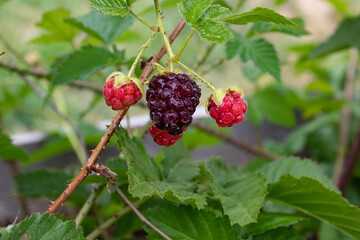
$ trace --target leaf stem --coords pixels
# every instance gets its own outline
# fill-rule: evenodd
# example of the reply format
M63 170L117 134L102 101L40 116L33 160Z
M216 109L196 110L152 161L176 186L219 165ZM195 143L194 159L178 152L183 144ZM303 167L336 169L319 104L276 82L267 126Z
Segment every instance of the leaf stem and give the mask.
M75 222L77 227L80 226L80 225L83 220L87 215L90 210L96 199L101 193L105 186L106 185L98 185L100 186L95 185L92 192L88 198L79 212L75 219Z
M214 91L217 89L209 82L193 70L192 69L188 67L180 61L179 60L175 60L175 62L188 71L194 75L203 82L211 89Z
M155 226L149 221L145 218L145 216L140 213L140 212L131 202L125 195L113 180L109 179L109 180L117 192L123 199L133 211L140 219L140 220L146 224L160 235L165 239L167 240L171 240L171 238L170 238L159 229Z
M96 239L104 230L108 228L112 225L117 221L126 215L130 212L131 212L131 208L128 206L123 208L106 221L98 227L85 238L88 240ZM141 200L140 200L133 204L138 208L149 200L146 198L145 198Z
M128 77L131 78L140 59L146 49L159 32L159 28L157 26L154 30L153 28L153 32L152 34L145 44L143 44L140 51L132 65L128 73Z
M190 33L186 39L183 45L177 54L174 58L173 61L177 60L178 59L179 59L187 45L189 41L192 37L194 35L195 31L193 28Z
M142 18L138 15L136 14L135 14L130 8L129 13L139 21L142 23L151 30L157 29L155 28L157 27L153 26L147 22Z
M174 65L173 60L175 56L171 47L171 45L167 36L165 32L164 26L162 20L161 10L160 7L159 0L154 0L156 15L157 21L157 25L159 28L162 35L163 39L165 45L169 56L170 64L170 69L169 69L172 73L174 70Z

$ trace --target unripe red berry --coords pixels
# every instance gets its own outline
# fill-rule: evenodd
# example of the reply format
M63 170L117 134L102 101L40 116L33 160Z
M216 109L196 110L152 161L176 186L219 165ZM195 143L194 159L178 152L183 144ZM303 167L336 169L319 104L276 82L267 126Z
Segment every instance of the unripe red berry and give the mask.
M223 127L230 127L234 124L241 123L244 119L244 115L247 110L247 104L244 99L244 96L240 88L235 87L231 87L226 90L227 91L219 89L214 92L214 94L210 95L207 106L207 110L212 118L216 120L218 126Z
M103 94L107 105L112 107L113 110L121 110L129 106L136 104L141 98L143 94L143 90L139 86L138 80L129 78L125 75L121 73L117 72L110 75L107 80L104 86ZM136 80L138 83L137 85Z
M153 137L154 142L161 146L170 146L174 144L175 144L176 141L180 139L183 135L182 133L178 135L171 135L166 131L161 130L156 127L155 124L154 124L149 127L149 131L150 135ZM186 130L185 128L184 130Z

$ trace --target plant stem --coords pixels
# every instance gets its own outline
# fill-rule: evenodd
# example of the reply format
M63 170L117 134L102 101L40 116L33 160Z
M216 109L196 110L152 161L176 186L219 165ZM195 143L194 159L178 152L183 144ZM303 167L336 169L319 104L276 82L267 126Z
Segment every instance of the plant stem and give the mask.
M351 179L352 173L355 168L358 158L359 160L360 150L360 121L359 121L356 134L355 135L353 140L352 145L346 160L344 167L337 185L340 191L344 193L345 190L348 183L349 179Z
M115 214L109 219L102 224L92 232L86 237L87 240L91 240L97 238L103 231L111 226L117 221L129 213L132 209L128 206L123 208L120 211ZM139 201L134 204L137 208L141 206L143 204L149 200L145 198Z
M131 10L128 12L139 21L142 23L151 30L153 30L156 28L147 22L142 18L136 14Z
M5 54L5 52L1 52L0 55L1 56Z
M240 148L251 154L255 155L256 156L260 156L266 158L270 160L276 160L277 156L270 153L265 150L260 149L254 146L248 144L238 139L236 139L221 132L216 130L205 124L203 124L197 121L193 121L192 126L193 126L212 135L216 136L233 145L238 148Z
M210 88L214 91L217 89L209 82L201 76L198 74L193 70L185 65L180 61L179 60L175 60L175 62L188 71L194 75L203 82Z
M156 15L157 21L157 25L159 28L163 38L164 43L166 47L169 57L170 64L169 62L170 67L170 71L173 72L174 70L174 65L173 60L175 56L172 50L171 45L168 38L167 38L162 20L161 10L160 7L159 0L154 0Z
M79 145L79 148L81 147L81 149L79 149L74 148L75 151L78 150L82 152L81 155L83 154L86 156L83 160L85 163L85 161L87 157L87 151L86 146L81 133L77 128L73 122L62 112L60 111L58 107L53 101L48 101L49 106L61 120L65 128L68 128L69 131L73 133L76 140ZM47 97L45 93L37 86L25 76L21 74L19 74L20 78L41 98L44 99ZM80 159L83 159L79 156L80 161L83 161ZM74 144L73 147L75 146Z
M134 72L136 67L139 62L141 57L146 49L158 33L158 28L157 28L155 29L154 29L152 34L148 40L142 46L140 51L132 65L127 76L130 78L131 78Z
M23 69L17 68L19 67L9 65L2 62L0 62L0 68L2 68L7 70L10 72L16 73L22 75L27 75L32 76L38 78L44 78L49 79L50 77L50 75L46 73L34 71ZM97 93L102 94L103 90L103 88L96 85L90 82L85 81L83 80L82 80L74 82L68 84L75 87L90 89L96 92Z
M105 186L106 185L98 185L100 186L94 185L93 190L89 197L79 212L75 219L75 222L77 227L80 226L80 225L83 220L87 215L90 210L96 199L101 193L103 190Z
M127 112L128 108L124 108L126 109L119 111L108 128L104 135L99 142L97 146L93 151L86 164L81 170L78 174L59 197L58 197L56 201L52 203L47 212L51 214L55 213L64 203L68 198L77 188L85 179L89 175L88 168L96 164L96 162L103 150L105 149L106 145L115 131L115 127L119 125L120 122L123 118ZM181 19L170 36L169 39L172 43L180 33L185 25L185 20ZM145 82L152 72L154 68L153 68L152 64L147 64L140 78L141 83ZM158 62L163 56L166 52L166 48L167 47L163 46L156 54L151 62Z
M188 43L192 37L194 35L195 31L193 28L190 33L186 39L183 45L177 54L174 58L173 61L179 59L182 54Z
M203 56L201 58L196 65L194 69L197 70L203 65L208 58L211 52L212 52L216 45L214 44L210 45L208 45Z
M205 70L201 72L201 75L206 75L216 68L224 63L226 59L224 58L221 59L217 62L213 64Z
M341 173L343 170L348 142L349 138L349 129L351 118L351 111L347 104L342 109L341 113L340 132L338 151L333 173L333 180L334 184L338 184L340 177ZM353 93L353 88L359 56L358 57L359 52L356 48L350 49L350 55L344 89L344 97L347 102L351 102Z
M140 220L146 224L160 235L165 239L167 240L171 240L171 238L170 238L159 229L156 227L143 216L138 210L125 195L117 185L114 181L110 180L111 183L117 192L123 199L134 212L140 219Z

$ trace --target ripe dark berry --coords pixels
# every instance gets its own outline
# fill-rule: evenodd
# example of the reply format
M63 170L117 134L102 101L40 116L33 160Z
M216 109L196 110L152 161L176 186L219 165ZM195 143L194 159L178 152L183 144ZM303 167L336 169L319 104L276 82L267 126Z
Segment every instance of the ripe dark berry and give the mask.
M146 93L146 99L149 103L147 105L150 111L150 116L158 129L167 131L171 135L178 135L182 133L184 127L188 127L192 121L192 117L199 103L199 99L201 95L201 90L194 81L190 79L188 75L181 73L169 73L165 75L157 74L149 81L149 88Z
M138 84L135 83L136 79L130 79L125 75L121 73L117 72L110 75L104 86L103 94L107 105L112 107L113 110L121 110L128 106L134 105L141 99L142 95L142 89L139 88Z
M214 94L210 95L207 106L207 109L211 117L216 120L218 126L223 127L230 127L234 124L242 122L244 119L244 115L247 110L247 104L244 99L241 89L234 87L230 87L227 91L223 90L218 90L214 91Z
M163 146L170 146L174 144L175 144L176 141L180 139L183 135L182 133L178 135L171 135L166 131L165 131L158 129L154 124L149 127L149 132L152 137L157 144Z

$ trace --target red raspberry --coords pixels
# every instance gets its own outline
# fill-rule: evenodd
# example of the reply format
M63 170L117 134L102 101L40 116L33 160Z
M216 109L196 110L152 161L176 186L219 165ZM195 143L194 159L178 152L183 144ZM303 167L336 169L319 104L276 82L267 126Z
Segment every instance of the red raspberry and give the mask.
M219 89L214 91L214 94L210 95L207 106L207 109L211 117L216 120L218 126L223 127L230 127L234 124L242 122L244 119L244 115L247 110L247 104L244 100L244 97L240 88L234 87L229 87L226 91Z
M143 90L135 83L136 79L130 79L122 73L116 72L109 76L104 86L103 94L107 105L112 107L113 110L121 110L127 107L135 104L141 99Z
M170 146L174 144L175 144L176 141L180 139L183 135L182 133L178 135L171 135L166 131L161 130L156 127L155 124L154 124L149 127L149 132L152 137L157 144L163 146Z

